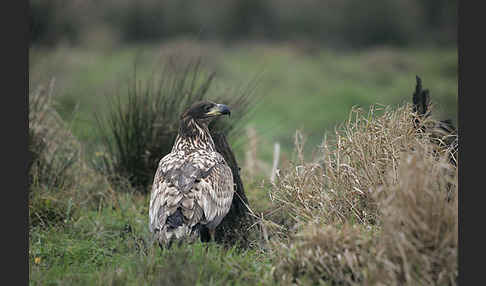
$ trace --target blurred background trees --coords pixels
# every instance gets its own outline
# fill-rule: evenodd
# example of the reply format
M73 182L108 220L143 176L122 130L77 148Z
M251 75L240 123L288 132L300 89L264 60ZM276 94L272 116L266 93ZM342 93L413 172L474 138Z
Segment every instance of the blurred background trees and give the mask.
M370 1L348 0L304 0L300 1L286 0L229 0L225 1L147 0L131 1L123 0L74 1L54 0L31 0L31 16L30 21L31 45L54 45L61 42L73 44L88 43L103 31L103 37L111 37L123 43L154 42L184 36L190 36L200 40L220 40L227 43L241 40L292 41L304 41L332 47L359 48L380 45L407 46L434 43L445 45L455 45L457 38L457 0L382 0Z

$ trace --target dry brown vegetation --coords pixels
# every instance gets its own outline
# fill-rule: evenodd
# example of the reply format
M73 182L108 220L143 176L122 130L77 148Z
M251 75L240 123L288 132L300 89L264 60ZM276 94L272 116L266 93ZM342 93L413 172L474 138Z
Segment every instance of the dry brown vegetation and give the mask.
M47 87L41 86L32 92L29 99L29 150L32 156L32 159L29 164L31 170L30 185L44 186L49 187L54 186L62 188L69 188L76 184L76 175L72 170L72 166L78 162L80 145L70 132L66 125L55 110L53 106L53 100L55 83L52 79Z
M282 205L282 211L290 214L295 222L317 221L324 223L343 223L350 220L364 224L375 224L377 216L376 202L371 194L378 186L388 186L397 182L397 171L401 154L423 145L429 145L426 134L419 134L413 123L413 114L409 105L394 110L390 107L386 107L381 110L377 108L371 108L368 114L359 109L353 109L350 114L349 120L340 128L336 130L335 142L324 141L320 148L321 156L312 162L304 162L302 158L298 163L287 169L280 172L279 180L272 189L271 196L275 202ZM296 151L302 150L301 140L296 139ZM295 138L302 137L298 131ZM376 116L379 111L384 114ZM387 180L390 175L392 180Z
M369 267L370 257L375 240L375 234L370 230L358 225L354 225L346 224L340 227L333 225L321 225L311 223L293 237L294 242L284 243L279 243L278 253L281 258L276 265L273 275L275 280L284 284L312 285L331 281L331 284L361 284L366 274L364 270Z
M29 94L29 139L28 146L29 156L29 217L31 226L40 225L44 226L54 223L64 223L73 216L78 208L96 201L95 197L104 196L93 191L96 187L105 182L104 178L95 173L84 161L81 144L70 131L70 126L60 117L55 108L55 80L51 79L47 86L40 85Z
M378 250L375 258L378 266L372 278L384 284L394 281L401 285L451 285L456 284L458 266L457 262L458 234L457 173L449 164L446 157L437 159L427 154L423 149L403 156L398 172L398 182L389 187L378 190L382 229L377 246Z
M457 169L449 163L447 152L437 152L440 147L430 140L430 134L414 127L413 120L418 119L422 125L433 124L432 119L417 118L409 104L394 110L388 107L379 111L372 107L367 115L358 109L352 111L349 119L336 133L335 144L323 143L321 149L323 155L314 162L301 161L282 171L271 191L271 196L274 205L273 224L266 224L281 238L273 240L279 259L273 274L277 282L302 285L325 283L335 285L456 285L457 273ZM301 151L300 140L296 140L296 151ZM271 228L276 222L280 224L280 228ZM296 138L302 136L297 132Z

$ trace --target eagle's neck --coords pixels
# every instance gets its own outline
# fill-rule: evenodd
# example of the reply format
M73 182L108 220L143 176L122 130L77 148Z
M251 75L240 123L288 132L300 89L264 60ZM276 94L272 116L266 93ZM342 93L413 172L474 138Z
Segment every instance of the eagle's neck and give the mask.
M215 151L216 149L212 138L208 129L207 124L197 121L192 118L186 118L181 120L179 129L179 133L175 141L172 151L182 151L194 149L203 149L209 151Z

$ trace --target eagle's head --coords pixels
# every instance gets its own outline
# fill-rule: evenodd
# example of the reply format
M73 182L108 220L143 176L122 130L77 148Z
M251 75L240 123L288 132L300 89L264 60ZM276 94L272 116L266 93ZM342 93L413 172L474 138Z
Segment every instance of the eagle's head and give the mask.
M210 121L216 117L224 115L230 115L230 111L229 107L223 104L218 104L207 100L205 101L201 101L194 104L182 114L182 119L192 119L196 121L207 125Z
M197 140L199 142L207 140L206 137L210 137L208 126L211 121L215 118L224 115L230 115L230 110L227 105L221 104L217 104L213 102L209 101L201 101L195 103L189 108L181 115L181 121L180 125L179 134L186 138L200 138Z

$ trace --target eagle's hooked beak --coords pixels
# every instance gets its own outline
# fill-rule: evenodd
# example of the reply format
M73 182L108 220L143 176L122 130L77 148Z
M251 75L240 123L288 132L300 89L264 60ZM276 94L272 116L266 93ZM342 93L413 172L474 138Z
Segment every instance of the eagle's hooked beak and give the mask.
M231 112L228 106L227 106L223 104L216 104L215 108L214 106L209 112L205 113L210 116L226 115L230 116Z

